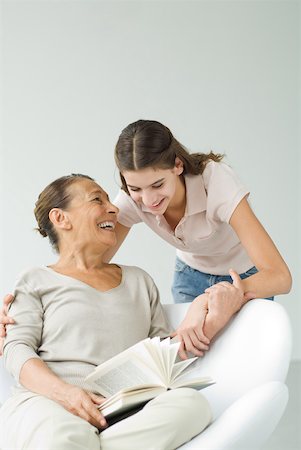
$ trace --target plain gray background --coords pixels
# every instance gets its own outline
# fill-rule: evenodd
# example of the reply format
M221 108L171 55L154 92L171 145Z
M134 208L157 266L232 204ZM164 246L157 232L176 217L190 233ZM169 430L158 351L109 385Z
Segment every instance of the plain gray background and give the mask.
M1 201L0 296L12 291L16 275L28 266L50 263L56 259L46 240L34 232L33 208L39 192L55 178L73 172L91 174L115 198L120 181L114 165L113 148L120 132L129 123L141 118L158 120L170 127L176 137L191 151L226 153L227 160L251 191L250 201L255 212L272 237L289 266L295 279L292 293L277 298L287 309L293 324L295 345L293 359L301 358L300 319L300 183L300 130L299 126L300 90L300 3L296 1L11 1L1 1L2 41L2 94ZM138 265L147 270L158 284L163 302L171 302L170 286L172 279L175 251L153 234L143 225L136 225L114 260L121 263Z

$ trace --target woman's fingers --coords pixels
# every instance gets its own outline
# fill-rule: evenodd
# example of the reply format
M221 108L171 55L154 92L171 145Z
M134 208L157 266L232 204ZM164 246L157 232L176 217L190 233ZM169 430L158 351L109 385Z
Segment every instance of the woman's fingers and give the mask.
M83 410L86 417L82 417L86 420L93 425L98 427L106 427L107 425L106 419L104 417L99 410L88 396L83 400L82 407L82 412Z
M203 356L204 352L208 350L210 346L199 341L197 336L196 335L193 331L194 330L181 330L178 334L181 340L181 345L178 352L181 358L184 359L187 359L187 354L183 352L189 352L196 356ZM184 353L186 356L186 358L184 357Z
M0 311L0 338L4 338L6 335L6 325L15 323L14 319L8 316L8 310L9 306L14 299L14 298L10 293L3 298L3 303L2 308ZM0 345L0 352L2 349L2 342Z
M180 342L181 342L180 345L178 352L179 357L183 360L187 360L188 358L186 351L185 353L184 345L185 345L183 340L181 336L179 336Z

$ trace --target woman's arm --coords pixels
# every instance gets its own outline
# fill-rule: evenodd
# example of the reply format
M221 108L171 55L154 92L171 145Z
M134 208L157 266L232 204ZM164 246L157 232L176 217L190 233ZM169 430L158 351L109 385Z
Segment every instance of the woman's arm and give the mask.
M117 222L115 229L116 236L117 240L115 245L114 246L109 248L104 254L103 261L108 263L113 257L116 253L125 239L131 228L125 226Z
M188 358L186 352L191 353L196 356L203 356L204 352L209 349L210 340L208 338L205 329L205 322L208 311L208 300L209 296L206 294L201 294L193 300L188 309L185 317L176 330L172 335L172 337L177 336L180 342L179 355L183 360Z
M95 394L89 393L75 386L68 384L55 375L41 359L38 354L38 350L42 343L43 339L44 315L44 308L38 290L27 283L28 273L26 275L20 278L16 286L16 297L11 307L15 320L15 324L11 326L4 344L4 356L5 366L15 378L18 381L26 388L34 392L45 396L59 403L66 409L72 413L81 417L96 426L101 427L106 425L105 420L95 405L102 403L103 399ZM30 274L33 278L34 273Z
M86 391L78 387L65 382L54 374L43 361L39 359L31 358L25 362L21 369L19 379L20 383L29 390L44 396L62 405L67 410L73 414L82 418L98 428L104 428L107 424L105 419L96 406L104 402L104 398L95 394Z
M246 198L245 198L238 204L231 217L230 224L236 233L252 261L257 268L259 272L241 281L245 292L252 292L256 298L263 298L286 293L290 291L292 283L291 275L287 266L272 240L253 212Z
M223 329L230 319L241 307L244 294L242 281L236 272L230 270L230 274L233 280L233 284L226 282L219 283L208 289L205 293L200 295L191 303L184 319L174 334L180 338L182 344L179 353L182 359L185 359L185 350L190 352L197 356L203 356L203 351L209 350L209 346L210 342L221 329Z

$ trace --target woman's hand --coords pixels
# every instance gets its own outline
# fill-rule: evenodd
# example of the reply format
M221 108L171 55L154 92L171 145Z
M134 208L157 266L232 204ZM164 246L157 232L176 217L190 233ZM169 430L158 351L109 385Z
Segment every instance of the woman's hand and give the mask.
M204 327L204 333L211 339L225 326L233 315L238 312L246 301L254 297L254 293L244 293L242 281L238 273L230 269L229 272L234 284L224 281L216 284L205 290L205 291L208 296L208 315L207 315Z
M6 314L8 314L8 309L10 304L14 299L14 297L10 294L9 294L4 297L2 307L0 311L0 355L2 355L4 338L5 338L6 334L6 325L9 324L13 324L14 320Z
M181 344L178 353L181 359L188 359L186 352L189 352L196 356L203 356L204 351L208 350L210 341L204 334L203 329L204 324L207 313L207 294L203 294L195 298L195 299L191 304L184 319L178 328L172 335L172 337L177 336Z
M65 384L64 388L54 392L52 399L59 403L67 410L73 414L80 417L93 425L98 428L105 428L107 424L106 420L97 407L103 403L106 399L103 397L90 392L73 385Z

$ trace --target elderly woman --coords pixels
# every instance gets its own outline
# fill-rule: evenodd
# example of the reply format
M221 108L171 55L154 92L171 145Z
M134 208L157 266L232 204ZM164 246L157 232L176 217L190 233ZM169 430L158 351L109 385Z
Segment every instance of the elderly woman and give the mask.
M13 449L66 450L85 449L174 449L202 431L210 421L210 408L202 394L192 389L184 388L165 392L149 402L139 411L109 426L97 407L105 400L91 391L83 380L96 366L144 338L157 335L164 337L170 333L160 304L158 291L151 277L139 268L104 263L102 257L108 249L116 244L115 228L118 210L110 201L103 189L88 176L74 174L57 179L44 189L37 201L35 211L39 232L49 240L58 253L58 261L52 265L33 268L22 273L17 282L11 309L15 322L10 328L4 343L4 357L6 366L16 379L18 384L13 395L0 409L0 450Z

